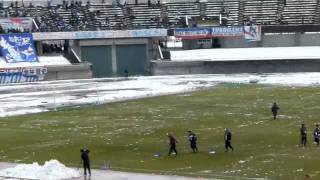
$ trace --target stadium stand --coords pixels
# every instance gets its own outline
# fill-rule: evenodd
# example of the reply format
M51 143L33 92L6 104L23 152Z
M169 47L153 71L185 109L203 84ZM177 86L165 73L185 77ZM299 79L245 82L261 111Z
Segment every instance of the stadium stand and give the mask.
M167 9L169 21L170 24L175 26L175 27L180 24L180 22L179 24L181 18L190 17L195 17L200 16L200 7L199 3L168 3L164 5L167 6Z
M265 24L267 25L272 24L276 24L277 17L278 11L278 0L263 0L265 1L257 0L253 0L251 1L244 1L244 18L249 18L251 17L255 23L260 24Z
M162 27L161 22L161 8L157 4L151 5L153 6L146 4L139 4L137 5L128 5L127 9L128 15L129 13L129 18L132 22L133 27L136 28L158 28Z
M239 19L240 5L240 1L213 1L211 2L206 2L205 5L205 16L208 17L219 17L220 14L222 14L228 21L226 25L239 25L240 23Z
M289 24L313 24L316 11L317 7L319 3L319 0L289 0L291 1L287 1L286 5L284 7L282 15L283 14L284 21L288 23Z
M59 4L46 6L40 5L35 6L31 4L27 6L20 4L16 4L12 3L8 6L0 7L0 17L33 17L39 28L38 31L46 32L51 31L99 30L120 29L160 28L186 27L185 18L189 19L196 18L200 19L211 18L219 19L220 15L226 21L224 25L241 25L244 23L250 23L266 25L271 25L288 24L292 25L299 24L320 24L320 5L319 0L246 0L226 0L187 2L170 2L150 1L142 3L131 3L133 4L118 3L121 1L107 2L102 0L91 4L89 1L85 3L77 1L71 3L64 1ZM189 24L189 28L194 25Z
M123 29L124 27L124 16L122 8L117 6L115 7L111 6L113 5L95 4L91 4L87 7L89 8L89 12L93 14L92 18L95 23L94 26L95 24L96 29L106 30L109 29Z

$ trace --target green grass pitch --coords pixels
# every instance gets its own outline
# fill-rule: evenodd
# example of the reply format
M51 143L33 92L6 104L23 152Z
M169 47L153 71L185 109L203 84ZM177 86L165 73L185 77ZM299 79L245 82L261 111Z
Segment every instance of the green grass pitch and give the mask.
M307 178L320 179L320 150L313 142L312 132L316 123L320 121L320 87L286 87L259 85L247 85L225 84L207 90L183 94L142 99L87 107L58 109L58 111L4 118L0 118L0 155L1 161L16 162L42 162L52 159L56 159L69 166L78 166L80 161L80 149L85 146L91 150L91 163L94 168L99 168L106 162L110 162L112 169L117 170L164 174L174 174L199 177L208 177L226 179L258 178L281 179L303 179ZM223 135L225 126L233 131L234 152L224 153ZM179 142L177 148L180 154L176 157L167 157L168 145L167 132L172 133ZM193 155L190 151L187 139L187 132L191 128L198 136L199 153ZM302 122L306 123L308 130L308 143L307 148L303 149L297 146L299 142L299 129ZM272 120L270 106L275 101L280 105L279 120ZM217 153L212 155L207 152L211 149L215 149ZM154 153L161 153L160 157L154 157Z

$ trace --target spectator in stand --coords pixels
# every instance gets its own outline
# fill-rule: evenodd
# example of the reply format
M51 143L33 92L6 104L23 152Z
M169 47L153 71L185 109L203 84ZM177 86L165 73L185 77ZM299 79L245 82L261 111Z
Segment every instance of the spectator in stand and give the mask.
M65 7L66 5L66 0L63 0L62 2L62 6Z
M112 0L112 7L117 7L117 0Z
M248 16L244 22L245 27L246 26L250 26L254 24L254 22L252 16L249 16L249 18Z
M105 20L106 25L110 24L109 23L109 17L106 17Z
M4 34L5 32L1 26L0 27L0 34Z
M34 7L31 1L29 4L29 8L33 8Z
M17 11L17 16L19 17L23 17L24 15L25 14L21 11Z
M73 9L74 7L74 1L72 0L70 4L70 9Z

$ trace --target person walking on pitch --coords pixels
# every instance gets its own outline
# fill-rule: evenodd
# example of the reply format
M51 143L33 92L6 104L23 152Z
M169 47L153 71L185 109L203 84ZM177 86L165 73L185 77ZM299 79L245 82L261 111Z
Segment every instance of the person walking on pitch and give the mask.
M271 108L272 113L273 115L273 119L276 119L279 108L280 109L278 105L277 106L276 102L274 102Z
M198 152L197 143L197 138L195 134L195 133L190 130L188 132L188 137L190 144L190 146L193 152L194 153Z
M302 147L306 147L307 141L307 129L305 125L306 124L301 124L300 132L301 140L301 145Z
M319 124L317 124L315 129L314 130L314 134L313 132L314 138L315 143L316 141L317 146L319 146L320 132L320 129Z
M231 131L227 128L226 127L224 135L225 145L225 152L228 152L229 147L233 152L234 149L231 144L232 135Z
M169 148L170 146L168 155L169 157L172 153L173 151L177 157L178 153L176 149L176 145L178 142L171 134L167 134L169 139Z

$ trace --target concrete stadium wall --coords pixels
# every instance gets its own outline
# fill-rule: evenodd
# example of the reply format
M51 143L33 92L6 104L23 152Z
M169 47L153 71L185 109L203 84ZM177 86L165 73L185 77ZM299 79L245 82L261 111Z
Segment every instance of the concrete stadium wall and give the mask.
M163 61L151 61L151 75L172 75L195 74L220 74L243 73L260 73L295 72L320 72L320 60L264 60L242 61L187 61L183 62Z
M303 46L320 46L320 34L307 34L298 33L294 34L284 34L262 35L261 40L262 41L252 42L247 41L242 37L231 37L219 38L219 41L221 45L221 48L238 48L259 47L282 47ZM195 49L199 48L199 44L198 44L197 40L188 40L184 42L183 47L185 49Z
M295 34L284 34L266 35L262 35L261 40L262 41L256 42L252 42L244 41L246 40L242 37L229 38L219 38L221 45L222 48L235 48L256 47L281 47L302 46L320 46L320 34L305 34L297 33Z
M67 65L55 66L47 66L48 72L46 75L44 80L50 81L51 80L57 80L76 79L85 79L92 78L92 73L91 69L90 64L85 63L73 65L65 66Z

